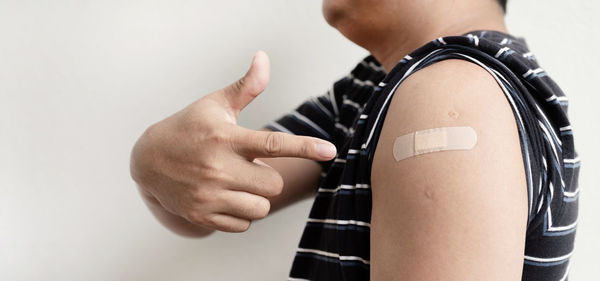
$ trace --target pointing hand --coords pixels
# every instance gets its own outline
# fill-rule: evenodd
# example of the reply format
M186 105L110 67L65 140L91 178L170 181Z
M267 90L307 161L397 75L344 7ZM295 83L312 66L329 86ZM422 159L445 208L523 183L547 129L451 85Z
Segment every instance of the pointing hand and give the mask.
M204 228L232 232L241 232L247 230L252 220L264 218L271 208L268 198L279 194L283 187L283 180L277 171L256 159L270 157L297 157L322 161L332 159L336 154L335 145L318 138L299 136L278 132L255 131L236 125L239 112L264 90L269 80L269 59L264 52L259 51L254 56L250 68L243 78L224 88L207 95L166 119L149 127L134 146L131 159L131 173L144 195L152 197L166 210Z

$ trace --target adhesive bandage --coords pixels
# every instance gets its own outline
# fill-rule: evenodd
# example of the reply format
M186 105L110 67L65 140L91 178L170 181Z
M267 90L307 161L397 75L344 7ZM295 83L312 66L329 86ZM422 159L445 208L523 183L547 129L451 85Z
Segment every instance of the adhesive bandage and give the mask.
M440 151L453 150L470 150L477 144L477 135L475 131L472 127L441 127L413 132L399 137L394 141L393 150L393 154L396 162L416 155Z

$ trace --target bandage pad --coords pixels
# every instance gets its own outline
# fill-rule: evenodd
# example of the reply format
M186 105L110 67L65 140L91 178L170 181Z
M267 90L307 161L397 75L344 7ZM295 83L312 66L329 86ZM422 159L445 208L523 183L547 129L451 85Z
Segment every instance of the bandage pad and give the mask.
M407 158L417 155L441 151L454 150L470 150L477 144L477 135L475 131L472 127L441 127L413 132L399 137L394 141L393 150L393 154L396 161L400 161Z

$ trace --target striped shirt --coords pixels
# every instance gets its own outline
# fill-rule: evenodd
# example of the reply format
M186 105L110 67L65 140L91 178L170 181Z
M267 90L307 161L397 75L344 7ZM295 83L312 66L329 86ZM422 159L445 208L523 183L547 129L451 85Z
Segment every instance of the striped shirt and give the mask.
M573 135L567 114L567 98L556 84L539 65L523 39L495 31L477 31L461 36L454 36L435 39L406 56L387 74L373 56L368 56L356 66L349 75L336 82L326 94L308 99L294 111L269 124L267 128L299 135L314 136L333 142L339 150L335 160L319 162L323 169L317 193L292 266L289 280L369 280L371 196L370 173L375 148L391 98L397 86L411 74L431 64L448 59L460 59L477 64L490 73L499 84L512 108L519 132L528 190L528 218L522 280L567 280L577 222L579 189L578 180L580 161L574 147Z

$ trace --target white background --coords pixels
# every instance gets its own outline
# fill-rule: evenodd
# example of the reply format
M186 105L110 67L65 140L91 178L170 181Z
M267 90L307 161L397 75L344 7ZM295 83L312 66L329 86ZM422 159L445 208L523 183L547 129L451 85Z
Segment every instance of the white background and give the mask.
M320 1L228 0L213 1L155 0L140 1L40 0L0 0L0 280L285 280L311 203L306 201L254 224L246 234L217 234L203 240L193 240L177 237L160 226L146 209L136 192L128 170L129 153L134 142L147 126L171 114L198 98L233 81L244 73L255 50L264 49L272 59L272 81L267 90L241 114L242 125L256 129L294 107L309 96L322 94L332 82L343 76L367 53L341 36L321 18ZM600 250L597 236L600 232L597 176L599 151L596 145L599 126L598 87L600 56L597 51L600 3L590 0L568 1L509 1L508 23L511 33L525 36L545 69L553 76L570 98L570 114L582 163L580 182L582 193L577 247L572 263L571 280L582 281L597 278L597 254Z

